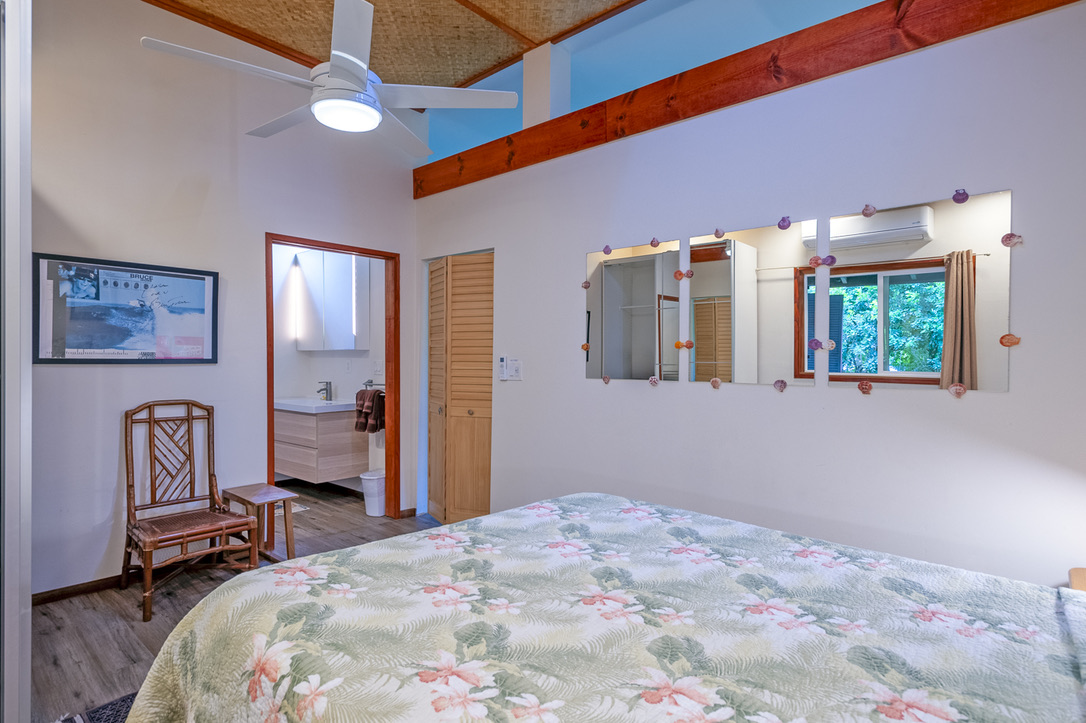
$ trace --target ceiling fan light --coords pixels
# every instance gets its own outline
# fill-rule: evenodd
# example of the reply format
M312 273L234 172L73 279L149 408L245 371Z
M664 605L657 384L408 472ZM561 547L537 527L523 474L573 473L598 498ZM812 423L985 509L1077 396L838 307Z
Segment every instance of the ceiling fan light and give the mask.
M311 108L312 113L321 124L334 129L347 132L367 132L376 128L381 121L382 115L380 110L360 100L341 98L323 98L312 103Z

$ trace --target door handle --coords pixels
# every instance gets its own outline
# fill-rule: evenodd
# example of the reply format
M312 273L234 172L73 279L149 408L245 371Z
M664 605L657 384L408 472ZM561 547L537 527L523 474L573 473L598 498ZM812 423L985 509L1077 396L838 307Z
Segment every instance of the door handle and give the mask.
M468 415L473 417L474 411L469 409L468 411Z
M442 415L443 413L443 407L441 406L439 406L437 411L438 415Z

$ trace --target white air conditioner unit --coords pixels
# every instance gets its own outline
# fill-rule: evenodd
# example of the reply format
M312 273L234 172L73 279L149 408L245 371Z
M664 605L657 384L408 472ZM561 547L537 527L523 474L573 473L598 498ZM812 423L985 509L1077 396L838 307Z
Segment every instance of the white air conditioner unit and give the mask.
M926 243L932 240L934 233L934 211L929 205L879 211L869 219L861 215L832 218L830 222L830 250L856 247L908 242ZM814 225L804 224L802 240L803 246L814 249L818 243L816 237L811 231Z

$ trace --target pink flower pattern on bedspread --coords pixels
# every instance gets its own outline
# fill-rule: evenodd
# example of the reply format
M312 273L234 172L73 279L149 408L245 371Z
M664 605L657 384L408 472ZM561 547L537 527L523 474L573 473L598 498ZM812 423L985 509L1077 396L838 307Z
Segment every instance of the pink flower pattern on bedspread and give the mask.
M1086 649L1086 595L987 576L777 531L679 509L609 495L577 494L370 544L306 557L245 573L219 587L186 616L166 641L133 706L129 722L338 723L348 721L502 721L508 723L702 723L717 721L740 723L959 723L973 722L1057 723L1085 719L1078 654Z

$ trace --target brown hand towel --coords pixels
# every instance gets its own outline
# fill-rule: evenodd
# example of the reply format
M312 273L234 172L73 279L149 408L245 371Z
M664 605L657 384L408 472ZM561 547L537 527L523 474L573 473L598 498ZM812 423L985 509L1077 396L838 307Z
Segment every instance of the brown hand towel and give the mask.
M361 389L356 394L356 415L355 430L370 433L375 433L385 427L384 412L384 392L376 389Z

